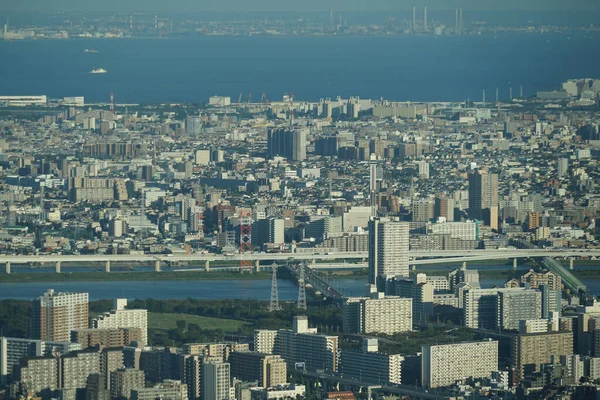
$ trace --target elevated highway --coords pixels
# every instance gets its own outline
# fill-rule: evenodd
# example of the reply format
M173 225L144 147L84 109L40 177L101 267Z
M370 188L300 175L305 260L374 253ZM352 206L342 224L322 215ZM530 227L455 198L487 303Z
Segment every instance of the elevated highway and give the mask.
M6 266L6 272L10 274L12 266L34 264L41 268L53 268L60 273L62 265L68 264L69 268L88 267L90 263L102 263L106 272L110 272L111 263L127 263L132 264L141 263L153 265L156 271L160 271L163 265L180 263L185 265L202 266L209 271L211 263L240 261L241 259L254 261L255 264L271 262L283 263L289 259L311 262L310 268L332 268L321 262L332 262L340 268L361 268L351 262L345 267L340 262L353 260L362 267L368 258L368 252L335 252L333 253L247 253L243 255L207 254L198 253L179 255L150 254L122 255L0 255L0 265ZM432 251L423 251L419 250L410 252L411 265L435 264L443 262L451 263L522 258L541 258L548 257L577 258L582 257L591 258L600 257L600 250L542 249L496 249L490 250Z

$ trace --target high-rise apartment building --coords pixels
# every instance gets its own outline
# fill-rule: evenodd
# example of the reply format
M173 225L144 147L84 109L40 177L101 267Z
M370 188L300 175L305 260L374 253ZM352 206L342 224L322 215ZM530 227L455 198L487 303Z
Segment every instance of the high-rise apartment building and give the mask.
M19 381L28 388L31 392L36 393L46 390L55 390L59 388L59 359L52 356L44 356L42 357L33 357L24 359L21 365L16 371L15 379Z
M110 388L111 398L129 398L132 390L144 388L145 384L145 378L143 370L120 368L110 373Z
M384 288L386 280L393 277L409 277L409 224L404 222L394 221L383 218L373 218L369 223L369 284L376 284L381 291Z
M436 195L435 199L434 210L434 218L444 218L446 222L454 222L454 214L455 202L453 198L445 196L440 194L441 195Z
M269 355L257 352L249 352L234 352L230 354L229 362L231 366L231 376L238 379L249 382L254 381L258 381L259 386L266 388L287 384L287 366L286 361L282 359L279 355Z
M31 327L31 334L33 339L37 339L49 341L58 341L69 342L71 335L71 330L88 327L89 309L89 301L87 293L56 293L53 289L49 289L43 296L39 297L33 301Z
M497 298L497 323L498 327L504 330L519 330L519 320L535 320L541 318L542 308L542 293L536 290L518 289L504 289L498 291Z
M94 349L69 353L61 358L61 364L60 375L62 383L61 388L66 389L70 389L85 388L88 376L95 373L100 373L100 358L101 354Z
M203 369L202 373L203 377L203 385L202 396L204 400L229 400L231 392L230 363L208 362L203 364Z
M475 342L456 343L441 345L422 345L422 387L433 388L448 386L454 384L456 381L468 378L485 378L490 376L492 372L498 370L498 341L488 340L487 341Z
M525 366L532 366L534 371L539 371L541 365L551 363L553 357L567 356L573 354L573 332L548 332L546 333L520 334L513 338L511 352L511 365L517 372L518 378L523 378L525 373Z
M273 354L275 347L275 341L277 336L278 330L255 330L253 338L254 348L255 351L266 354Z
M377 384L401 384L401 365L404 358L398 354L386 354L378 352L378 348L377 339L364 339L363 340L363 346L362 351L352 350L342 350L340 356L340 363L337 370L347 379L355 379L361 382Z
M267 134L268 150L269 159L275 156L281 156L286 158L291 161L303 161L306 157L306 130L298 129L277 128L279 129L270 129Z
M338 336L318 334L316 330L308 328L308 321L306 316L296 316L294 319L294 326L292 330L285 329L281 329L277 331L259 330L255 331L254 338L254 350L268 354L275 354L280 355L287 363L289 368L294 368L296 363L303 363L307 370L323 369L329 371L336 371L337 366L338 344ZM272 348L271 353L268 352Z
M92 319L91 323L91 327L95 329L136 328L140 328L141 332L141 340L144 344L148 344L147 333L147 310L143 309L126 309L127 303L127 299L116 299L114 302L113 310L110 311Z
M343 323L343 328L344 332L353 333L379 333L392 334L403 332L412 331L413 307L412 308L413 299L394 296L386 296L382 293L375 293L372 298L348 298L344 304Z
M493 229L498 229L498 207L499 203L498 196L498 175L479 170L469 174L469 207L468 214L470 218L484 221L484 224L489 226Z
M28 357L34 357L51 356L55 354L65 354L77 350L81 350L82 346L78 343L45 341L28 339L5 337L0 337L0 384L4 384L10 381L13 371L17 369L22 360Z

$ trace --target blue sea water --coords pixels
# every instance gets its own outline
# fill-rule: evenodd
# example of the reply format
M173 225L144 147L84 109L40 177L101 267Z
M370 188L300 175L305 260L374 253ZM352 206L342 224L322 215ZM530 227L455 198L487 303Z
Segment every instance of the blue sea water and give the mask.
M537 90L551 90L567 79L578 77L596 77L600 56L600 41L591 34L575 33L571 35L529 35L509 34L451 37L413 36L373 37L200 37L180 39L83 39L36 41L0 41L0 95L22 95L45 94L53 98L68 96L85 96L87 102L107 102L112 90L118 103L206 102L210 95L227 95L236 101L241 91L246 101L249 92L256 101L263 91L271 100L280 99L283 94L293 92L297 100L317 100L324 97L351 96L421 101L445 101L480 100L485 88L488 100L494 99L496 87L500 87L500 97L506 99L511 85L516 96L522 84L525 96L534 95ZM93 68L106 68L107 74L89 74ZM83 53L86 48L98 50L98 53Z

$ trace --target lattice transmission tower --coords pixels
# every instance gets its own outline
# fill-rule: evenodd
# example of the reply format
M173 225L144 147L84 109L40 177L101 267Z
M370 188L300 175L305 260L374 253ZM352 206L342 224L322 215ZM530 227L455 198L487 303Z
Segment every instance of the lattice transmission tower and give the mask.
M283 308L279 304L278 294L277 277L277 264L273 263L272 266L272 275L271 292L269 310L270 312L279 311Z
M252 272L252 261L248 256L251 254L252 250L251 234L252 218L252 210L245 208L239 211L240 222L239 226L240 228L240 253L241 257L240 262L240 272Z
M298 298L297 309L307 309L306 293L305 288L305 270L307 267L304 262L299 264L298 281Z

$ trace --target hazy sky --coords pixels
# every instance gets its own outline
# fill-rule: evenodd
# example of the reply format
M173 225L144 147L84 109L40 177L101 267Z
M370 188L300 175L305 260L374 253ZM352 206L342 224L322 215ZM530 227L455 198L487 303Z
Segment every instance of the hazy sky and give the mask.
M0 10L11 11L39 11L48 12L71 11L211 11L313 11L326 10L330 8L342 11L383 10L406 10L413 6L422 7L426 5L432 9L451 9L460 7L469 10L600 10L600 0L0 0Z

